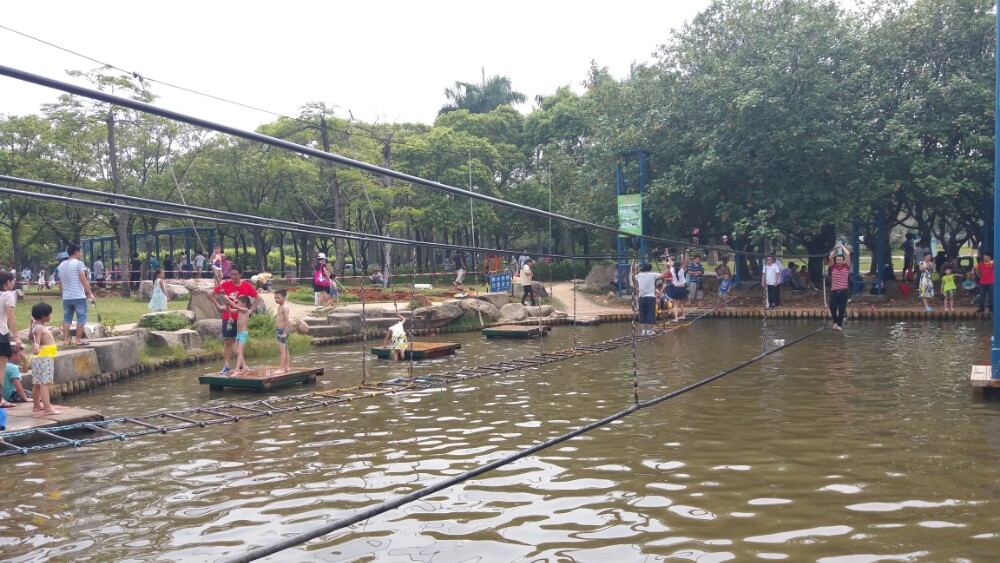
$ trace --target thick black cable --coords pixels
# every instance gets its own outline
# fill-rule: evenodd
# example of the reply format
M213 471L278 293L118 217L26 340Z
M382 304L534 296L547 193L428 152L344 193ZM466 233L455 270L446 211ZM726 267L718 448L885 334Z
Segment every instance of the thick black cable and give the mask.
M508 208L544 218L549 218L611 233L632 236L631 234L613 227L602 225L542 210L479 193L473 192L339 155L300 145L292 142L195 117L142 102L34 74L0 64L0 75L131 109L257 142L385 176L446 193L454 196L465 197ZM652 240L665 241L651 237L643 237Z
M149 103L137 101L27 72L0 64L0 75L135 110L276 147L411 183L459 197L464 197L520 211L540 217L553 219L593 229L670 245L679 245L706 250L722 250L739 254L753 254L733 249L704 245L646 235L636 235L611 227L543 210L455 187L339 155L304 146L281 139L233 127L159 107ZM814 255L785 255L789 258L811 257Z
M97 190L62 185L0 174L0 182L7 182L95 197L127 201L184 210L183 214L174 213L165 216L231 224L246 227L278 228L295 232L310 234L321 234L335 238L339 237L351 240L379 242L436 248L444 250L453 250L457 249L506 254L511 251L498 249L460 246L449 244L370 234L318 225L313 225L194 206L121 194L114 194ZM51 194L36 192L4 189L3 193L9 193L26 197L38 197L49 200ZM97 201L77 199L68 200L94 206L104 206L119 209L124 207L114 207L115 204ZM213 217L189 214L191 210L237 219L239 221L227 221ZM169 212L138 207L126 206L126 210L164 214ZM607 259L613 255L596 255L576 258ZM573 258L573 256L554 254L543 254L555 258ZM259 223L247 223L248 219Z
M271 544L252 549L243 554L222 559L223 563L239 563L252 561L271 555L379 515L409 503L516 461L623 418L639 410L653 406L708 384L734 372L744 368L768 356L798 343L823 331L825 326L796 339L785 345L762 353L738 365L692 384L659 397L640 403L600 420L480 467L437 482L392 500L369 507L349 516Z

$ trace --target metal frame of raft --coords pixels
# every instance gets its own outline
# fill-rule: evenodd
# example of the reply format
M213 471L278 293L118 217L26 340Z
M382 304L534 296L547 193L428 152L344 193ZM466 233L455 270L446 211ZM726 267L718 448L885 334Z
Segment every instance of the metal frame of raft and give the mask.
M461 368L451 372L436 373L408 378L398 378L351 387L242 403L236 403L96 421L77 423L63 426L32 429L0 434L0 457L28 454L32 452L87 445L196 428L204 428L208 426L264 416L328 406L398 392L440 387L476 378L501 374L544 365L564 360L617 349L631 344L633 335L625 336L564 350L511 360L503 360L479 366ZM689 326L692 322L707 317L707 313L681 323L673 323L657 329L654 336L634 336L637 342L645 341ZM24 438L28 441L52 440L41 444L19 446L9 441ZM71 437L62 435L82 432L100 434L92 437Z

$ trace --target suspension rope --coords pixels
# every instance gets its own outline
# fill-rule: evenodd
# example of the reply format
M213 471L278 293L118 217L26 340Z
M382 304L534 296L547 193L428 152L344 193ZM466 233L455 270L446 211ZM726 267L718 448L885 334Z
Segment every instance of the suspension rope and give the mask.
M632 250L633 257L630 265L629 276L629 288L632 294L630 299L631 307L630 323L631 329L631 345L632 361L633 391L635 404L638 405L639 401L638 380L637 339L636 329L635 329L638 305L638 284L636 276L638 265L635 255L635 249Z
M410 325L410 332L408 340L409 355L408 370L408 378L413 379L414 345L415 315L416 302L415 300L416 282L416 270L418 265L417 260L417 247L412 247L413 274L411 278Z
M380 235L265 217L201 207L193 206L123 194L115 194L84 188L63 185L0 174L0 182L8 182L75 194L133 202L180 210L176 212L85 199L64 197L46 193L6 188L0 188L0 192L23 197L55 201L75 207L81 204L101 208L118 209L179 219L183 221L196 219L203 222L228 224L241 227L252 226L283 229L292 232L311 235L317 234L362 242L374 242L396 244L415 245L452 251L456 249L497 253L507 252L499 249L469 247L459 245ZM608 259L612 254L587 256L593 259ZM194 215L190 211L210 214L218 216ZM546 256L569 258L558 254L546 254Z
M577 289L576 266L576 260L571 258L572 272L572 280L571 280L573 296L573 322L572 326L573 330L573 350L575 351L577 347Z
M814 331L796 339L790 343L770 351L766 351L738 365L666 394L632 406L607 417L536 445L519 451L487 464L426 486L416 491L359 511L352 515L267 545L252 549L242 554L222 559L224 563L242 563L256 560L288 549L379 515L509 464L547 449L624 418L640 410L651 407L699 388L749 366L772 354L805 340L823 331L823 326Z
M361 276L360 280L361 318L362 344L362 348L361 352L362 358L362 378L361 383L363 387L366 383L368 373L367 366L367 344L368 330L366 318L365 278L365 276Z

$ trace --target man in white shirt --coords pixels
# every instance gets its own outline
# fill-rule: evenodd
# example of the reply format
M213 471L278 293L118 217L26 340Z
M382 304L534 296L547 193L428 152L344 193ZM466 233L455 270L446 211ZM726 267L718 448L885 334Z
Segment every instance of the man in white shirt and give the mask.
M638 273L633 272L636 286L639 292L638 308L639 322L641 326L640 336L654 335L656 322L656 300L657 296L656 281L665 275L652 271L652 265L648 263L643 263Z
M103 260L103 255L99 255L93 264L93 275L96 283L100 288L105 286L106 269Z
M521 304L525 306L525 301L530 295L530 301L532 306L536 306L535 296L533 288L533 273L531 267L534 263L533 259L527 258L520 272L520 280L523 290Z
M62 293L64 312L63 325L63 346L69 345L70 327L75 312L77 326L75 343L78 347L87 344L83 339L84 329L87 319L87 300L96 304L87 275L88 271L84 264L80 261L82 254L81 247L75 244L70 244L67 249L68 259L62 262L57 269L59 281Z
M780 288L781 266L777 263L775 255L768 255L762 273L762 285L765 289L767 294L767 309L773 309L780 305Z

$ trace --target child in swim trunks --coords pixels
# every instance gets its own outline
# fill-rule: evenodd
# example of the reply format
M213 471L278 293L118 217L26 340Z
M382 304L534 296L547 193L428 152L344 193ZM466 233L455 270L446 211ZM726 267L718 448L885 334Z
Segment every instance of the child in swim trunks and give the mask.
M279 346L280 358L279 373L288 373L290 370L289 350L288 352L287 342L289 335L289 309L285 302L288 294L284 288L275 292L274 298L277 306L276 321L276 336Z
M54 381L54 366L57 349L52 335L44 324L50 320L52 308L49 304L42 302L34 305L31 312L32 318L30 333L32 339L34 355L31 359L33 409L36 415L54 415L62 413L51 406L49 387Z
M237 359L235 371L237 374L250 369L245 361L244 354L244 348L249 339L248 327L251 303L249 296L240 296L237 302L232 301L226 294L222 294L226 301L234 308L238 310L237 325L237 331L235 339L236 345L235 350Z

